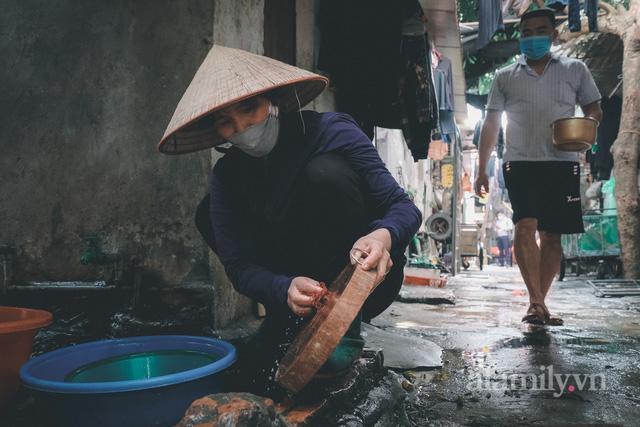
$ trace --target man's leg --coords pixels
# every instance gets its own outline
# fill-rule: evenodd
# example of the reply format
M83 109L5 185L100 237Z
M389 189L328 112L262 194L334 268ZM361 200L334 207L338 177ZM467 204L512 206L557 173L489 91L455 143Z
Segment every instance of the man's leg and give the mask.
M544 309L544 295L541 290L540 279L540 260L541 258L540 249L536 243L535 236L538 221L534 218L523 218L516 223L515 228L514 252L521 274L529 292L530 306L527 315L543 314L536 310L535 304L540 304Z
M555 276L559 272L562 255L561 234L579 233L583 231L582 215L580 201L580 165L575 162L552 162L544 165L542 173L547 179L545 185L549 189L544 202L544 208L540 214L539 219L541 256L540 265L540 276L541 290L544 297L548 294ZM548 324L554 326L563 325L562 319L551 317L545 303L545 310Z
M543 298L546 297L555 276L559 272L562 253L561 238L561 234L550 233L540 231L540 281Z
M541 289L544 297L546 297L555 276L559 272L562 254L561 238L560 234L544 232L540 231L540 238L541 253L540 276ZM563 324L562 318L552 317L545 303L544 306L547 318L546 323L555 326L559 326Z
M585 0L584 10L588 18L589 30L591 32L598 32L598 16L599 0Z

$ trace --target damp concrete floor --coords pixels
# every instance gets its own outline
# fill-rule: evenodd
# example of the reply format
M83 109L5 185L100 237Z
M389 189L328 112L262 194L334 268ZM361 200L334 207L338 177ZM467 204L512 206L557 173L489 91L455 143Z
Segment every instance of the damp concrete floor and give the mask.
M388 310L372 321L373 325L394 333L425 338L442 347L443 366L439 369L403 371L414 385L407 402L407 412L412 424L419 426L577 426L595 425L640 426L640 296L598 298L584 278L569 278L563 282L554 282L546 303L553 314L564 318L564 326L537 327L520 323L528 305L528 294L517 269L490 266L484 271L465 272L449 280L445 289L455 295L455 305L394 302Z
M365 381L355 387L372 389L360 404L347 410L335 401L351 400L343 394L336 394L324 422L308 422L304 425L393 426L410 424L416 426L613 426L640 426L640 296L598 298L583 278L571 278L553 285L547 303L552 313L565 319L564 327L534 327L520 323L528 305L528 294L517 269L490 266L484 271L469 271L449 279L445 288L438 290L420 287L405 287L398 300L371 323L398 338L393 346L418 346L412 354L422 361L411 363L432 368L415 369L391 368L405 377L393 375L372 385ZM27 398L14 418L0 419L0 426L36 425L30 421L34 411ZM368 330L371 347L377 347L388 338ZM408 361L392 358L387 348L391 364ZM396 357L408 353L395 348ZM369 378L374 370L358 377ZM399 416L387 420L382 414ZM404 399L404 410L396 404Z

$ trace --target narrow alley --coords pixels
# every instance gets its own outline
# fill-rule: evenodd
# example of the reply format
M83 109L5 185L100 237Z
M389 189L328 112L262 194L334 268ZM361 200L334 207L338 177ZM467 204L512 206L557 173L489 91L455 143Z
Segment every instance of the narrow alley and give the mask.
M128 1L33 0L7 3L0 17L0 51L7 65L0 70L2 148L0 172L0 427L311 427L640 426L640 36L640 0L150 0Z

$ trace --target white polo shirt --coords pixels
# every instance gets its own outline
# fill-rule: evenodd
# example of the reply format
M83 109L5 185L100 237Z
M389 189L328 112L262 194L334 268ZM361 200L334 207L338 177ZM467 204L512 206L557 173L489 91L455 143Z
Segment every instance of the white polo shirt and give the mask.
M504 161L578 161L578 153L558 151L552 143L551 123L555 120L574 116L576 105L584 106L602 99L600 93L588 68L582 61L553 53L542 74L538 75L526 62L524 55L520 56L517 62L497 71L488 99L487 109L506 112L508 122L505 131L505 144Z

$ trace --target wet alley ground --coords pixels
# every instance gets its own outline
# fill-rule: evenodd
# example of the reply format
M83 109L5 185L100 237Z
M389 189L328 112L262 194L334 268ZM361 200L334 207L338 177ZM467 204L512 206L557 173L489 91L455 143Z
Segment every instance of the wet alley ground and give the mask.
M455 305L447 304L436 305L396 302L372 323L387 330L406 335L418 335L439 344L443 349L443 368L437 370L404 372L416 385L409 398L407 412L414 425L534 426L640 425L640 297L598 298L583 278L554 283L546 302L552 314L562 317L566 323L560 327L534 327L520 323L529 303L526 289L517 269L490 267L484 271L468 271L449 281L446 288L455 295Z
M640 426L640 297L599 298L583 279L570 278L566 281L554 283L547 301L552 314L563 318L566 324L561 327L533 327L520 323L529 303L526 289L517 270L490 266L484 271L470 271L451 278L444 289L436 290L419 286L405 287L399 298L405 301L419 300L424 302L397 302L371 323L389 332L392 339L385 345L377 345L370 327L364 327L364 334L372 349L384 347L386 363L392 362L393 355L407 357L406 347L419 340L398 339L400 335L412 338L423 338L434 343L418 343L415 354L422 354L422 366L439 365L440 346L443 350L441 369L396 371L406 377L383 370L378 354L361 359L348 378L336 386L327 387L327 393L308 392L314 397L312 408L323 406L313 417L305 418L312 410L301 410L286 418L292 425L393 427L410 424L416 426L578 426L599 425ZM14 412L4 419L0 415L0 426L48 426L30 395L24 389ZM248 331L229 330L227 338L240 336ZM325 403L314 401L320 395L328 396ZM302 422L292 422L298 412ZM155 323L148 327L159 328Z

